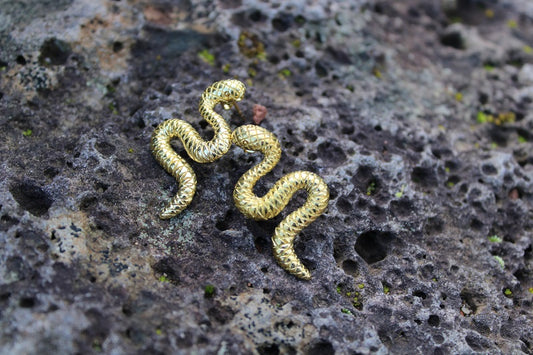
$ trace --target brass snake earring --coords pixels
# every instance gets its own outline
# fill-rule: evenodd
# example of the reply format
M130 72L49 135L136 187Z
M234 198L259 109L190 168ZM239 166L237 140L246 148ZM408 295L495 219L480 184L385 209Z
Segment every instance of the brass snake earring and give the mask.
M213 127L214 135L213 140L207 141L202 139L197 131L187 122L177 119L170 119L160 124L153 132L151 143L151 149L156 159L179 183L178 192L161 212L159 216L163 219L171 218L182 212L191 202L196 190L196 176L190 165L174 151L170 144L171 140L175 138L180 139L189 156L195 161L201 163L213 162L225 154L231 146L231 129L223 117L214 111L214 107L218 104L222 104L226 110L243 98L246 88L242 82L230 79L216 82L207 88L202 95L199 105L200 115Z
M233 197L237 208L247 217L256 220L267 220L275 217L284 209L295 192L304 188L308 194L306 202L299 208L284 218L276 228L272 239L274 256L281 267L298 278L309 280L311 276L310 272L301 262L294 251L294 240L301 230L310 224L324 212L327 207L329 199L329 190L323 179L314 173L306 171L296 171L283 176L263 197L256 196L252 190L259 179L273 169L280 159L281 149L279 141L274 134L261 127L253 125L247 125L237 128L232 134L232 142L246 151L259 151L265 156L261 162L247 171L238 181L235 187Z

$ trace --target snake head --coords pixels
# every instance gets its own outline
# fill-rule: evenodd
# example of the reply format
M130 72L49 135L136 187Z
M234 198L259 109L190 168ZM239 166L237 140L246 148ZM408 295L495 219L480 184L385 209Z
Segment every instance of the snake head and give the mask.
M222 104L225 109L229 109L236 102L241 101L244 96L246 89L245 85L241 81L233 79L227 79L214 83L210 88L214 89L211 93L214 99L218 100Z

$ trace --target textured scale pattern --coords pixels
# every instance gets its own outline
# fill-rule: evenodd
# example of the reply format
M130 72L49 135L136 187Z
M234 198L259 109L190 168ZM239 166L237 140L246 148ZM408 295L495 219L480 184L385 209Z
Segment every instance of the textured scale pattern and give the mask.
M306 202L299 208L285 217L277 227L272 238L274 255L279 265L290 273L302 279L309 280L311 275L308 269L304 266L295 253L294 248L294 240L301 230L310 224L324 212L327 207L329 199L329 190L323 179L314 173L306 171L298 171L287 174L277 181L274 185L263 197L259 197L254 194L253 189L258 180L273 169L280 159L281 153L280 143L274 134L261 127L252 125L247 125L237 128L232 135L232 141L238 146L247 151L258 151L264 154L263 160L245 173L236 184L233 195L236 206L246 217L256 220L266 220L277 216L286 206L295 192L304 188L308 194Z
M163 167L169 173L177 180L179 185L177 193L160 213L160 218L165 219L171 218L179 214L190 204L196 190L196 176L190 165L174 151L170 143L172 139L177 138L181 141L188 155L195 161L201 163L213 162L225 154L231 146L231 130L228 124L222 116L213 110L217 104L222 104L224 108L228 109L243 98L246 89L243 83L237 80L230 79L215 82L203 92L199 105L200 114L212 127L214 131L214 137L209 141L202 139L199 133L187 122L177 119L168 120L160 124L153 132L151 143L151 149L156 159Z

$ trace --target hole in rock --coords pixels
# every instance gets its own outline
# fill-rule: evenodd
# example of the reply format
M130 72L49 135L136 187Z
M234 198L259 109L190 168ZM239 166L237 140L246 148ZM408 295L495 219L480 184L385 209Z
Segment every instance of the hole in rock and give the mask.
M41 47L40 51L40 55L38 59L41 65L61 65L65 64L71 52L70 46L67 42L60 40L56 38L52 38L44 41Z
M403 198L399 200L395 200L391 201L390 206L391 211L394 216L402 217L406 217L408 216L415 211L414 206L412 202L406 198Z
M232 210L228 210L225 215L224 218L216 222L215 226L218 230L223 231L230 229L230 227L235 218L234 214Z
M17 64L24 65L26 65L27 62L24 56L20 55L19 54L16 58L16 60Z
M424 232L426 235L430 235L442 233L444 229L444 221L438 217L429 217L426 221L426 222L424 226Z
M272 20L272 25L274 29L280 32L284 32L289 29L293 22L293 16L289 14L282 13Z
M265 17L260 10L253 10L249 15L249 19L254 22L264 21Z
M46 213L52 205L53 201L49 194L40 187L28 181L13 183L10 188L10 191L13 197L22 208L35 216L40 217Z
M495 167L491 164L483 164L481 170L482 168L482 172L486 175L496 175L498 172L497 168Z
M19 220L6 214L0 217L0 230L6 231L12 226L18 223L20 221Z
M260 346L256 349L259 354L262 355L276 355L280 354L279 346L276 344L265 344Z
M265 238L261 237L258 237L254 238L254 245L256 249L259 253L263 253L264 251L268 249L269 244L269 240Z
M346 274L353 275L351 276L356 276L358 273L358 266L356 262L352 260L346 260L342 262L342 267Z
M118 52L122 50L124 46L123 47L123 43L119 41L115 41L114 43L113 41L112 49L113 47L113 52L117 53Z
M30 308L34 307L36 302L34 297L22 297L19 301L19 306L23 308Z
M477 310L477 306L476 303L480 301L480 296L478 296L471 291L467 290L468 289L463 289L460 294L463 304L464 304L468 307L467 311L469 311L473 314L475 314Z
M392 242L394 239L394 235L389 232L384 232L372 230L364 233L359 236L355 244L355 250L369 265L384 259L386 257Z
M476 333L469 333L465 338L465 340L472 350L479 352L483 351L491 347L489 340Z
M422 299L426 299L427 295L423 291L419 290L417 290L413 292L413 296L418 297Z
M443 34L440 39L441 43L441 44L457 49L464 49L466 48L464 39L459 31L450 31L450 32Z
M336 203L337 208L339 211L340 212L344 214L351 214L349 213L353 211L352 203L348 198L344 197L339 197L339 198Z
M333 355L335 354L335 350L332 344L327 340L321 340L317 342L308 347L307 355Z
M317 61L315 65L315 71L318 77L325 77L328 75L328 71L324 64L323 64L319 61Z
M429 325L434 327L438 327L440 323L440 319L439 316L435 315L430 315L428 319L428 323Z
M177 272L180 268L177 262L171 258L167 257L160 260L153 265L152 268L156 274L165 275L170 280L175 282L179 281L179 276Z
M318 145L317 150L317 156L322 159L325 164L329 166L338 166L342 164L346 161L347 157L343 150L336 142L332 141L327 141Z
M436 173L434 169L430 167L415 167L411 173L411 177L412 181L425 187L433 187L437 185L438 181Z
M108 157L112 155L115 152L116 148L115 146L105 141L100 141L102 142L97 142L95 146L96 150L102 154L103 156Z

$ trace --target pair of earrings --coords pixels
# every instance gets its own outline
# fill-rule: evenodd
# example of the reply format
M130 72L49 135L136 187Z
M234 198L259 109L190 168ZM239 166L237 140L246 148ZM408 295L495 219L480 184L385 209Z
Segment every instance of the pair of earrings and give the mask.
M260 197L254 194L253 189L258 180L274 168L281 158L281 146L274 134L264 128L254 125L240 126L232 132L226 120L213 109L219 104L228 109L242 99L246 89L244 83L231 79L216 82L207 88L202 95L199 106L200 115L214 128L214 138L209 141L203 140L195 129L187 122L177 119L171 119L162 123L154 130L151 143L151 149L156 159L179 183L178 192L160 213L160 218L167 219L178 215L190 204L196 190L196 176L190 165L171 148L170 141L175 138L179 138L190 158L199 163L213 162L223 156L234 143L246 151L257 151L263 154L263 160L240 177L234 189L233 198L238 209L248 218L256 220L267 220L275 217L284 209L295 192L304 188L308 194L305 204L284 218L276 228L272 239L274 256L281 267L298 278L309 280L311 276L310 272L302 263L294 252L294 240L301 230L310 224L326 210L329 199L329 190L323 179L314 173L306 171L296 171L283 176L264 196Z

